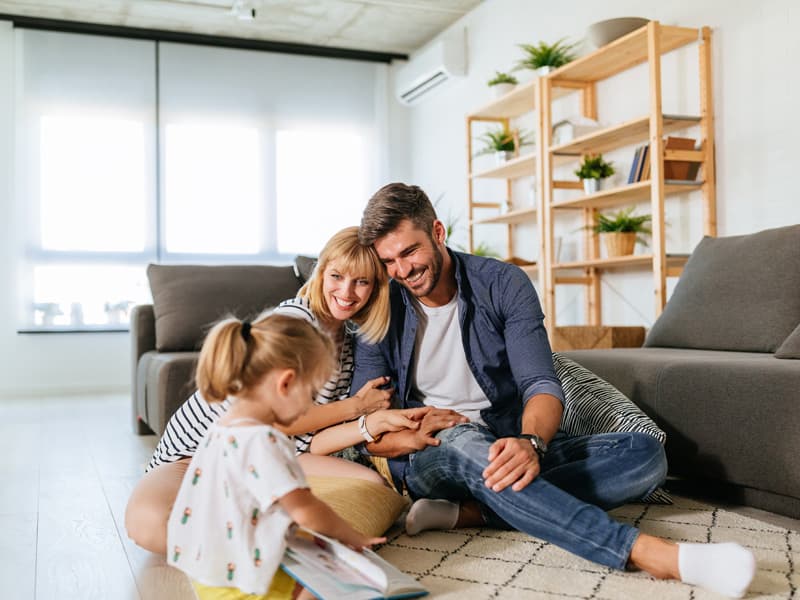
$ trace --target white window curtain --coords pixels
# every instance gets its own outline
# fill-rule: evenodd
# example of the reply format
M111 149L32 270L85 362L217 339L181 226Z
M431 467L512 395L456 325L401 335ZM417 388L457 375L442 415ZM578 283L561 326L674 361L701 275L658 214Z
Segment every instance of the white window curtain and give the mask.
M228 254L239 261L288 260L298 253L316 254L329 236L342 227L358 223L369 193L381 182L383 113L377 109L376 96L384 66L365 62L164 43L159 45L159 95L162 136L162 211L167 260L211 259L215 255Z
M15 115L17 124L15 186L23 234L20 252L20 328L100 328L125 326L130 305L149 299L144 267L156 257L156 180L155 176L156 122L155 42L19 29L15 31L16 83Z
M126 327L129 307L150 300L144 270L148 262L236 263L288 262L297 254L316 254L330 235L342 227L358 223L368 195L384 181L386 153L386 66L374 63L20 29L16 31L17 195L25 226L20 264L20 329L69 329Z

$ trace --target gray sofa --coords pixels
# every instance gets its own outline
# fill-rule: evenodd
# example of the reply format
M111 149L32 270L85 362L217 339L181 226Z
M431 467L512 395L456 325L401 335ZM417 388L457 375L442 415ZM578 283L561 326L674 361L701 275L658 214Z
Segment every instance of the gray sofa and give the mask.
M213 323L228 313L242 318L255 316L265 309L294 296L313 268L313 259L298 256L294 266L237 265L217 266L179 265L150 265L147 272L154 304L134 306L131 317L132 397L132 414L134 430L139 434L154 433L161 435L169 419L177 408L194 390L194 369L204 335Z
M800 224L743 236L704 239L693 252L669 302L649 333L642 348L571 351L562 353L604 378L629 397L667 433L666 448L671 474L723 496L729 500L800 518Z

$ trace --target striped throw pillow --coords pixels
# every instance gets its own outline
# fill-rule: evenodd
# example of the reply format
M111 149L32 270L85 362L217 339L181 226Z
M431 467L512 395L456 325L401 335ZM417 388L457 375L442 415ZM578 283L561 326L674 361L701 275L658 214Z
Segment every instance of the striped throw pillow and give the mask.
M662 430L628 398L613 386L589 370L572 360L557 353L552 353L556 373L562 384L565 398L565 406L560 429L569 435L575 436L619 432L638 432L652 436L663 445L666 439L666 433ZM657 504L672 504L672 500L668 492L662 488L658 488L642 501Z

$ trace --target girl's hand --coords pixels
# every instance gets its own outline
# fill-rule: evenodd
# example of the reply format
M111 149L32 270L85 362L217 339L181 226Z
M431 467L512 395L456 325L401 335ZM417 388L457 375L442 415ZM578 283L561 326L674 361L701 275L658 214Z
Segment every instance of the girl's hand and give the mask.
M378 388L386 384L390 381L388 376L381 376L367 382L355 395L356 407L357 415L372 413L377 410L389 408L391 404L391 398L394 393L394 388L383 390Z
M357 551L361 551L365 548L371 548L373 545L386 543L387 537L369 537L362 534L354 529L350 528L348 529L352 530L338 539L342 542Z
M384 433L408 429L417 430L420 426L420 420L415 420L413 417L417 415L420 409L382 409L368 415L366 421L367 430L373 435L380 435Z

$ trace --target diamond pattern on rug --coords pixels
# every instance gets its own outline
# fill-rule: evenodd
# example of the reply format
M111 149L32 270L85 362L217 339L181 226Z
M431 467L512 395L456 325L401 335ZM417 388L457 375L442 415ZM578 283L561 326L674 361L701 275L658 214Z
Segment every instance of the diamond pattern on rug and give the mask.
M430 598L445 600L499 599L545 599L638 600L644 598L655 600L717 600L722 597L699 588L673 581L659 581L641 572L627 573L611 570L570 554L550 544L519 532L484 529L463 529L448 531L433 531L410 537L399 531L390 534L388 543L379 549L379 554L402 570L416 577L430 590ZM773 599L800 598L800 533L769 524L690 499L675 497L673 505L628 505L610 512L615 519L637 526L646 533L661 536L677 542L737 542L751 549L756 557L758 570L746 598Z

